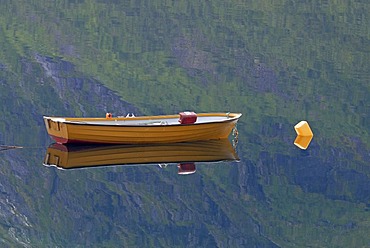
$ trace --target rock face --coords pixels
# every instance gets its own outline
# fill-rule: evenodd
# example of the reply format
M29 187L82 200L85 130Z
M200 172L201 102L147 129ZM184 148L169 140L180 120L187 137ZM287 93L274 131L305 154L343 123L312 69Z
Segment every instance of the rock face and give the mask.
M212 83L222 83L225 75L232 77L238 77L244 82L245 86L260 93L273 93L277 95L286 97L286 93L279 87L279 83L278 72L268 64L261 62L259 58L253 56L253 54L240 48L231 49L227 51L219 48L218 45L209 40L202 34L195 32L192 37L180 36L173 40L171 48L171 53L176 60L179 66L185 69L190 77L194 77L205 85L209 84L210 76Z
M201 49L197 47L200 44L197 44L205 41L198 37L191 39L184 37L178 37L174 42L172 47L172 51L174 55L177 59L179 63L183 68L190 69L198 70L213 73L215 69L212 63L212 54Z
M87 116L98 113L105 117L105 112L111 112L117 115L126 115L126 113L131 113L140 114L137 108L123 100L113 91L97 81L91 78L84 77L77 71L72 63L65 61L60 58L54 58L38 55L34 55L36 60L42 67L46 76L52 79L53 83L51 85L62 100L64 99L65 108L68 110L74 105L78 106L83 116ZM98 103L93 106L86 104L90 102Z

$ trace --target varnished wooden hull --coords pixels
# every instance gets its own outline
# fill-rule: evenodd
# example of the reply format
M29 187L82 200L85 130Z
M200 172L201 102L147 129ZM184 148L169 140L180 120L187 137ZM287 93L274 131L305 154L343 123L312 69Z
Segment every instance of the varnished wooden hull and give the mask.
M47 150L44 161L44 165L49 166L56 166L65 169L99 166L113 165L163 163L201 162L228 161L239 160L234 148L228 139L215 140L192 142L165 144L141 145L111 145L107 146L103 145L97 146L75 145L51 144Z
M178 123L170 124L166 124L167 120L173 120L178 118L176 115L164 116L134 117L134 118L66 118L44 117L46 128L50 136L57 142L62 144L69 143L91 143L114 144L146 144L163 143L190 142L203 140L222 139L227 138L232 130L235 126L241 114L225 113L216 113L214 114L198 114L199 122L185 125ZM140 125L141 121L147 123L150 121L164 122L160 124L150 124ZM207 121L201 121L203 117ZM211 120L215 117L215 121Z

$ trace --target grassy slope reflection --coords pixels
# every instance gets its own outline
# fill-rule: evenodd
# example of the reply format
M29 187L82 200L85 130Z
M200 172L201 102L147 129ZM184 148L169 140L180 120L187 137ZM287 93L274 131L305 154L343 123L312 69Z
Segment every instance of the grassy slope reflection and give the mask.
M23 42L35 49L54 51L75 61L83 70L99 78L130 102L137 104L147 113L156 111L169 112L187 109L217 110L231 107L238 111L251 113L251 119L258 120L261 113L274 116L279 115L295 121L303 117L316 120L323 130L322 134L329 138L335 137L339 132L355 135L369 144L366 95L370 91L366 79L367 73L366 46L367 42L364 7L359 3L349 6L305 4L298 6L284 0L271 6L262 1L232 5L217 3L192 4L187 2L153 4L149 7L126 4L75 4L62 1L57 5L40 1L36 7L44 14L43 19L33 15L32 8L17 8L25 26L16 26L17 34L11 34L13 28L8 28L6 35L15 41L18 47ZM36 34L46 39L41 42L32 38ZM32 17L32 30L26 25ZM346 13L355 11L358 18ZM40 30L34 28L35 24L40 24ZM50 34L44 30L53 30ZM215 96L222 96L221 101ZM257 90L258 98L254 97Z
M113 89L118 91L124 98L139 105L147 112L154 111L155 106L165 112L177 111L186 108L210 110L231 107L250 112L256 112L256 118L262 113L273 115L279 115L295 120L303 114L305 118L316 119L325 132L321 134L331 138L340 132L357 134L361 139L365 139L364 144L369 144L366 114L368 104L365 100L370 88L366 82L367 70L367 60L363 51L367 41L365 25L361 21L353 22L352 17L337 6L316 6L306 5L299 7L286 2L269 6L262 2L249 5L200 4L198 5L185 2L175 4L152 6L148 12L144 6L98 5L103 8L86 9L84 4L73 5L77 10L63 14L76 21L76 13L85 13L81 22L66 23L70 31L61 26L62 33L74 38L78 32L81 39L73 42L84 55L84 61L76 61L88 72L100 78ZM354 10L360 17L364 16L361 4L348 7L348 11ZM114 15L115 11L123 11L125 15ZM339 17L343 14L347 18L343 20ZM95 65L89 61L98 61ZM258 91L258 98L253 97ZM222 96L221 101L215 96ZM333 19L331 11L336 14ZM313 11L316 7L321 11ZM91 17L98 17L96 21ZM257 61L254 56L260 57Z
M7 48L1 50L1 63L17 76L7 75L10 79L1 96L8 104L8 109L3 105L2 133L9 129L14 134L18 129L9 122L13 114L27 112L18 118L23 119L28 113L55 112L66 114L84 114L74 103L66 109L52 87L45 89L31 83L40 80L31 76L19 79L25 68L20 61L32 52L57 54L74 61L85 74L94 75L129 101L135 103L146 113L171 112L186 109L216 110L225 109L246 113L244 121L248 125L241 125L241 150L246 151L251 161L246 162L248 171L243 173L243 166L237 171L226 168L208 173L212 176L206 179L208 196L203 198L194 195L182 188L179 200L194 199L185 202L189 210L205 202L223 213L216 225L202 226L200 230L217 232L217 227L225 222L225 216L244 233L243 219L237 213L255 213L253 220L262 225L268 237L281 245L287 246L293 242L304 244L315 242L319 244L368 244L363 235L368 217L365 206L367 198L353 193L366 191L352 187L367 186L352 179L341 184L341 174L352 170L369 177L365 164L369 141L368 62L366 58L368 43L366 6L358 2L317 5L309 3L297 5L285 0L269 5L262 1L251 1L247 4L228 5L223 2L192 4L185 1L166 3L151 1L150 6L124 4L82 3L39 1L33 4L5 1L1 11L1 43ZM283 125L283 133L290 135L284 123L294 123L303 118L311 120L319 134L314 142L322 147L334 145L334 154L347 154L346 163L333 159L328 150L317 152L315 156L323 158L316 164L330 170L337 164L344 166L344 170L333 170L339 174L330 174L343 192L321 193L312 189L317 184L302 181L297 176L307 163L285 171L284 164L276 162L275 154L285 154L294 158L295 154L288 149L283 136L274 136L275 126ZM118 183L107 183L104 174L90 175L87 180L98 188L109 187L109 193L94 197L87 212L94 213L107 206L115 210L121 205L103 200L123 193L116 189ZM132 171L127 180L138 180L130 186L132 197L137 191L149 206L152 200L167 200L163 193L158 199L146 194L145 182L140 178L147 178L146 173ZM72 202L71 209L80 209L74 201L86 198L81 191L71 195L61 195L63 191L83 188L84 183L72 183L64 177L65 189L60 191L56 203ZM169 221L162 205L147 209L144 216L150 216L151 211L158 211L163 218L128 234L130 240L137 241L135 235L148 233L160 222ZM238 186L249 183L249 193L244 192L230 197L236 186L232 179L239 174L247 177ZM54 227L58 240L69 239L76 234L60 231L75 223L62 220L62 224ZM144 226L149 220L140 219L141 214L137 211L129 221L136 219ZM101 214L98 220L106 226L113 220ZM270 166L267 174L255 172L261 165ZM162 189L178 183L173 180L162 184ZM184 216L181 220L185 229L191 223ZM27 82L21 88L14 87L15 82ZM30 91L41 100L28 99ZM237 204L231 210L226 207L230 201ZM93 115L97 111L90 108L85 113ZM351 219L356 219L356 227L351 229ZM157 232L175 229L173 222L168 228ZM316 166L314 175L320 175L321 170ZM44 227L51 226L46 216ZM32 139L31 131L23 135ZM99 234L103 235L106 229L102 228ZM319 229L324 235L315 235ZM330 199L331 194L341 197ZM163 243L168 239L161 235ZM93 190L87 196L94 196ZM118 228L125 228L121 222ZM248 139L255 141L249 145ZM44 132L42 128L34 131ZM131 226L138 227L133 221ZM220 239L225 237L218 233Z

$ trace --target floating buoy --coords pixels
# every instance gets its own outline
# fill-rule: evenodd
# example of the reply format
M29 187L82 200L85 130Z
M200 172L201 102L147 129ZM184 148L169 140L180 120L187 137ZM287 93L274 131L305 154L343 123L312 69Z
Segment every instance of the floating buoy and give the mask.
M297 134L297 136L294 142L294 146L295 145L301 149L307 149L313 137L313 133L307 121L302 121L300 122L294 126L294 128Z
M300 122L294 126L295 130L297 134L297 135L304 136L313 136L313 133L307 121L302 121Z
M111 119L113 115L111 114L113 113L106 113L106 117L107 119Z

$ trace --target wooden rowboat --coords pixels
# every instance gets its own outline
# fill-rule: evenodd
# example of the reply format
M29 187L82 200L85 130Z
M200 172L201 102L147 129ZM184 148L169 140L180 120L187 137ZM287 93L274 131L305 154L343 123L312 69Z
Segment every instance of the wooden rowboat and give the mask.
M129 165L174 163L187 164L198 162L236 161L240 160L239 159L234 147L227 138L219 140L215 140L191 142L164 144L130 145L87 145L61 144L55 143L50 145L47 149L43 164L46 166L55 166L62 169L71 169L101 166L116 165Z
M204 140L223 139L227 138L235 126L241 115L240 113L208 113L196 114L192 112L184 112L177 115L150 116L142 117L112 117L111 114L107 114L106 118L75 118L51 117L43 116L48 134L58 143L90 143L113 144L144 144L161 143L190 142Z

